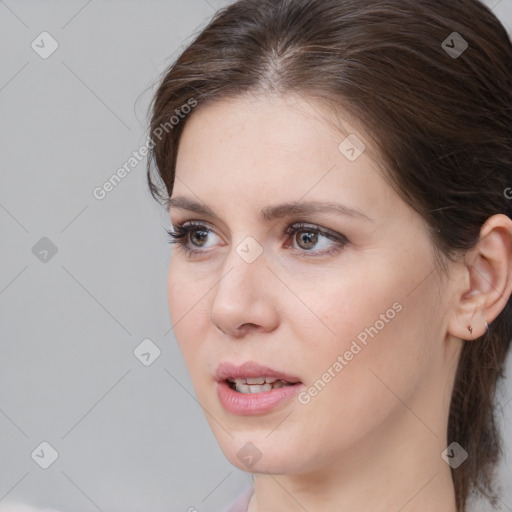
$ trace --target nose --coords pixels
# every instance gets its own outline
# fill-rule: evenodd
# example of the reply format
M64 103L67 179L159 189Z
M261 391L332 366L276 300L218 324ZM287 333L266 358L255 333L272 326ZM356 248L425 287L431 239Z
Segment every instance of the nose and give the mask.
M263 251L253 262L248 262L236 252L236 248L233 248L223 267L223 274L214 290L214 294L211 306L211 319L214 326L226 335L236 338L240 338L250 333L263 332L270 332L276 328L279 322L278 291L275 276L267 266L268 262Z

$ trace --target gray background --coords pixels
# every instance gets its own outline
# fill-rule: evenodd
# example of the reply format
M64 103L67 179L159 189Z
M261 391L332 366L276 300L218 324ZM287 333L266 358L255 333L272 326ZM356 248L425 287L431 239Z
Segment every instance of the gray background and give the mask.
M192 393L192 387L172 333L167 307L166 276L170 250L164 229L169 226L169 218L151 198L145 182L145 160L138 164L102 201L95 198L92 191L111 177L146 140L147 106L161 71L225 1L220 0L114 1L0 1L0 148L1 152L0 195L1 262L0 269L0 505L13 501L67 511L186 511L193 506L199 511L216 511L235 497L251 480L249 475L232 467L224 458ZM500 478L505 487L502 510L512 510L512 379L508 380L501 396L504 435L507 443L507 458L500 468ZM44 30L50 33L60 46L45 60L30 45ZM133 353L144 339L150 339L162 353L147 367ZM512 33L512 0L488 0L489 4ZM45 440L58 452L58 459L46 470L39 466L51 452L38 446ZM42 253L50 244L58 251Z

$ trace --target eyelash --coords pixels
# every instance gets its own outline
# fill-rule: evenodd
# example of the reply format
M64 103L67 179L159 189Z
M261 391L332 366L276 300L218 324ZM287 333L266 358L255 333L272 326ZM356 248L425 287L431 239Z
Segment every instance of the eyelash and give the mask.
M337 235L317 227L313 227L300 223L296 223L289 226L285 231L283 235L290 237L301 231L323 236L337 243L336 247L327 249L320 252L312 250L297 249L293 248L291 250L298 251L302 257L316 257L335 254L349 243L348 239L343 235ZM185 222L175 226L175 231L166 230L170 238L169 243L174 244L184 250L187 256L191 256L206 251L199 249L192 249L188 240L188 235L196 230L201 230L211 234L212 230L202 224L193 222Z

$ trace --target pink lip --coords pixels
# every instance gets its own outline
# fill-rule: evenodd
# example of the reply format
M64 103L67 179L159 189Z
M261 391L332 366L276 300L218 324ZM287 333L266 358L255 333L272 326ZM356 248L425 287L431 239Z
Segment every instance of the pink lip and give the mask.
M225 362L220 364L217 368L215 375L218 396L221 403L225 410L233 414L240 415L249 415L262 414L268 412L279 405L287 402L297 394L304 386L297 377L258 364L251 361L245 363L240 366ZM226 380L229 378L244 378L259 377L262 376L285 380L296 384L260 393L244 394L230 388Z
M283 380L294 383L300 382L300 378L273 369L269 367L264 366L252 361L248 361L239 366L228 362L223 362L218 365L215 374L215 380L218 382L224 381L229 378L243 378L270 377Z

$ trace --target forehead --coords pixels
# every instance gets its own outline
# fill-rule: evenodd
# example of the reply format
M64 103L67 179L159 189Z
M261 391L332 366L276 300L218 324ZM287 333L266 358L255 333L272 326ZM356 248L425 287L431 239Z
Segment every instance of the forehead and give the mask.
M245 95L217 101L198 107L187 121L181 137L177 159L177 173L184 171L189 175L199 171L207 173L213 170L226 170L236 169L240 175L249 170L257 169L259 178L269 177L277 171L292 171L298 177L305 168L311 173L319 172L339 163L351 163L345 167L354 169L374 164L366 150L358 162L342 162L343 155L340 151L340 144L349 136L348 141L359 141L368 147L367 140L363 143L364 135L348 122L343 119L343 134L336 125L323 105L295 96L263 96Z
M222 198L223 204L228 196L239 207L251 204L258 205L258 210L270 204L296 202L301 200L342 202L348 206L374 209L388 200L396 200L396 195L377 171L375 162L365 149L369 144L363 133L347 120L343 118L343 133L334 123L324 105L296 96L254 96L250 95L225 99L199 106L187 121L180 142L177 160L175 185L172 196L184 196L211 204Z

